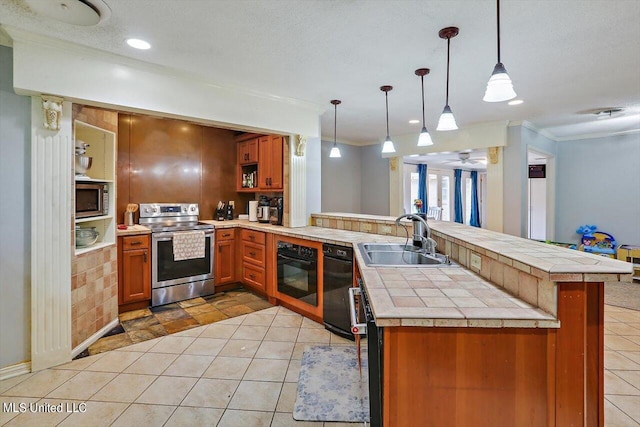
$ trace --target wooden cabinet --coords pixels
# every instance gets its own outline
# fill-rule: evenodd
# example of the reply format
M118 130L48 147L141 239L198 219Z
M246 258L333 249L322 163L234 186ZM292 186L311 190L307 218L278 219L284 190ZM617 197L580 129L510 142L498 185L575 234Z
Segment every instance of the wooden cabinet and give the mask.
M273 191L283 191L283 173L284 137L279 135L267 135L245 134L237 138L237 192Z
M235 241L236 229L221 229L215 231L215 246L216 248L214 260L215 270L215 284L218 285L232 283L236 281L235 267L236 261L236 246Z
M265 273L266 259L266 253L265 248L266 236L264 232L242 229L241 234L242 273L242 283L263 294L266 294L266 277Z
M275 135L260 137L258 146L259 150L258 179L260 189L267 190L283 190L283 137Z
M147 305L151 297L151 272L150 235L136 235L134 236L124 236L118 238L118 255L119 295L118 302L121 307L120 312L125 311ZM127 308L126 305L141 302L144 304Z
M237 143L238 154L238 158L237 156L238 163L242 165L256 163L258 162L258 142L259 138L254 138L249 140Z

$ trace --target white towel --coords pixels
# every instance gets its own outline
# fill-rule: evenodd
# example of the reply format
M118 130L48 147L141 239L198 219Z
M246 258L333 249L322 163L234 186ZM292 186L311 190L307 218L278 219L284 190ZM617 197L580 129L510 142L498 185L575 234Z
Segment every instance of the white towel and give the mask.
M185 232L175 232L173 235L173 247L174 261L178 261L205 257L205 244L206 240L204 231L189 231Z

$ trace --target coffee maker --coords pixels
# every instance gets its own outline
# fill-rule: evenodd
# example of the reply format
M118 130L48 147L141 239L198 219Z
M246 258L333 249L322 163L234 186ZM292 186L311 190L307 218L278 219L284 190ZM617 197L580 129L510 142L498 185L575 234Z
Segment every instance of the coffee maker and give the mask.
M282 225L283 219L283 197L279 196L280 197L275 197L271 198L270 205L270 220L271 224L276 225Z
M258 222L263 223L270 223L270 199L266 196L260 196L258 203L257 214Z

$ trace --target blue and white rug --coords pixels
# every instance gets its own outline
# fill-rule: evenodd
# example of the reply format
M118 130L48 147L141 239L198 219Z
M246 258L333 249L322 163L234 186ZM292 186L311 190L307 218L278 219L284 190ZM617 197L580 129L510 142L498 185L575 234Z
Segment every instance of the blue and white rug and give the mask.
M357 350L355 346L315 346L304 349L299 376L296 401L294 406L293 419L301 421L317 421L360 422L369 421L369 398L366 347L363 347L362 368L362 376L358 367L357 356Z

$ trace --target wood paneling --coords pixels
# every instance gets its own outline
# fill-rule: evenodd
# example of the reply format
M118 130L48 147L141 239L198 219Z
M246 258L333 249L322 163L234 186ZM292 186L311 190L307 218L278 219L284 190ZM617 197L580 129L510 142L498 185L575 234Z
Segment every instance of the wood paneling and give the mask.
M384 425L395 426L522 426L538 426L547 424L547 329L439 328L397 327L384 329L384 376L383 391Z
M246 212L246 206L252 195L237 193L235 188L236 168L236 144L233 131L209 127L178 120L138 115L119 114L118 123L121 129L118 144L118 191L117 208L118 222L122 222L125 208L128 203L173 202L196 202L200 204L200 219L212 219L218 200L234 200L236 204L235 215Z

